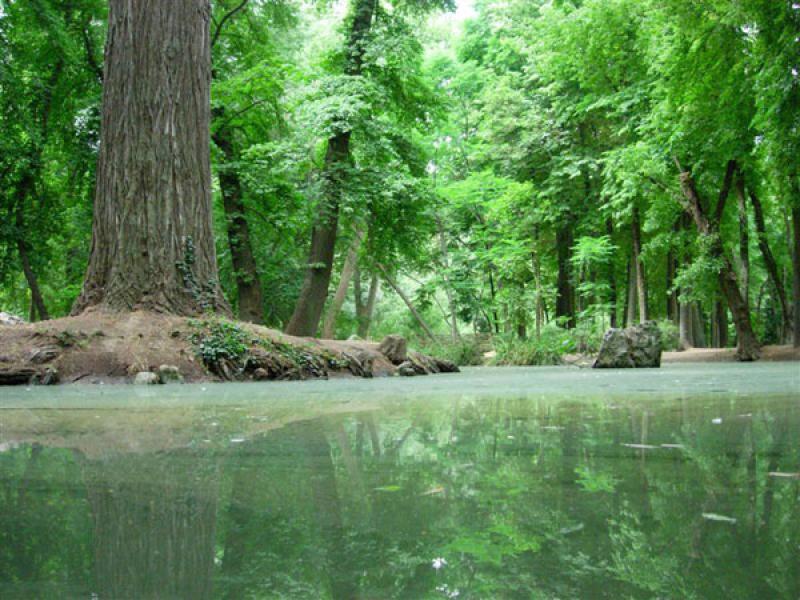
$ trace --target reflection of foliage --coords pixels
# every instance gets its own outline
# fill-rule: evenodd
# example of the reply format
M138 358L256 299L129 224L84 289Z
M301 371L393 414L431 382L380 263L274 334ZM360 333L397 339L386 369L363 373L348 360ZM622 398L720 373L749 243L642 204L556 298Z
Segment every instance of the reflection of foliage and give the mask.
M578 477L577 483L581 486L584 491L592 493L595 492L613 492L618 481L610 474L592 470L589 466L584 465L574 469Z

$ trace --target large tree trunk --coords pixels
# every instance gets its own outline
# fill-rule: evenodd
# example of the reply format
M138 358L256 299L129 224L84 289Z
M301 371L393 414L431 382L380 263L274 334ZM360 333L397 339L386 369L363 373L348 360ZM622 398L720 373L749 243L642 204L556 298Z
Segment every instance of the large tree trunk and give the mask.
M625 326L630 327L635 325L637 300L637 283L635 263L635 259L632 255L628 265L628 281L625 312Z
M691 174L683 170L680 176L682 190L686 199L683 207L692 217L699 233L710 237L712 242L711 249L712 256L721 262L718 278L719 286L727 302L734 321L737 334L737 357L744 362L758 359L760 355L760 346L753 330L746 301L742 295L737 275L729 257L725 253L719 234L719 225L732 184L737 165L735 161L729 161L725 178L713 218L709 220Z
M347 130L338 132L329 139L323 175L324 183L317 221L312 231L310 254L303 285L294 312L286 329L287 334L312 337L316 332L323 312L331 277L337 234L339 209L348 171L351 166L350 146L351 132ZM356 77L361 76L365 46L364 41L371 28L377 0L356 0L346 49L345 76Z
M617 281L615 267L615 263L612 259L608 268L609 270L608 275L610 295L609 296L609 323L611 328L617 328L617 308L618 296ZM614 237L614 228L613 221L610 217L606 219L606 233L612 242Z
M793 259L793 342L795 347L800 347L800 198L796 198L796 205L792 207L793 239L792 251Z
M574 240L571 224L557 227L556 234L556 245L558 269L557 284L556 317L564 320L567 328L575 328L576 321L571 263L570 259Z
M360 230L356 230L354 237L347 254L342 270L338 287L327 311L323 323L322 337L326 339L333 339L334 335L336 320L346 297L347 291L357 266L359 250L363 239L363 234Z
M110 0L105 62L100 152L97 167L92 248L83 290L73 308L74 315L95 304L114 310L146 309L179 314L195 314L208 309L229 310L219 287L211 213L211 187L209 141L210 105L210 0L154 0L144 1Z
M241 181L234 167L237 157L230 130L223 126L213 134L213 140L224 156L225 164L220 166L218 175L224 211L227 222L227 233L238 296L238 315L241 320L259 324L263 322L263 300L261 283L252 249L248 222L246 218ZM224 112L220 116L224 118Z
M777 263L770 249L767 237L766 227L763 210L759 197L752 188L749 191L750 200L753 207L756 226L758 245L764 261L768 275L776 291L781 308L782 314L783 330L787 335L792 329L792 321L791 317L792 311L788 301L786 292L782 278L779 271Z
M638 207L634 205L632 213L632 229L633 251L633 257L635 268L638 297L639 319L641 324L647 321L649 317L647 303L647 289L644 262L641 253L642 249L641 234L641 225L639 211Z
M691 304L689 301L682 301L679 305L679 336L681 348L685 350L694 347L694 340Z
M735 185L736 189L739 227L739 248L740 278L741 292L749 311L750 275L749 232L745 187L745 182L743 174L739 172L736 177L736 181Z

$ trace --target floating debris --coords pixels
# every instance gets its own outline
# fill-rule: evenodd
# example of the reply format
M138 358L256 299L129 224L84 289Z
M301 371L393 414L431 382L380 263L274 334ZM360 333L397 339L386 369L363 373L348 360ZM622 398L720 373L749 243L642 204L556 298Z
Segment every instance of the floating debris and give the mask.
M644 444L638 444L624 443L626 444L622 444L622 446L635 449L659 449L659 446L650 445Z
M767 474L771 477L781 478L796 479L800 479L800 472L770 472Z
M564 426L542 426L541 428L542 430L551 431L559 431L564 430Z
M713 521L724 522L734 524L737 522L737 519L730 517L714 513L702 513L702 518Z
M585 527L583 523L576 524L577 525L560 529L559 532L562 535L568 535L574 533L580 532Z
M245 438L239 437L233 437L235 438L231 438L230 441L232 443L241 443L245 442Z
M667 449L683 449L686 447L682 444L661 444L661 447Z
M722 423L722 419L720 418L715 418L710 421L714 424L720 424Z
M441 486L435 486L426 491L421 494L423 496L428 496L432 495L441 494L445 492L445 488Z

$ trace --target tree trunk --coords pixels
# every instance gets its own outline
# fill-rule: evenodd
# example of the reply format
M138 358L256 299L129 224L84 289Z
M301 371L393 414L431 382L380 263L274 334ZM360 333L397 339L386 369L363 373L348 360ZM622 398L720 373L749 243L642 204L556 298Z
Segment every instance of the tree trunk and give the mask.
M687 301L682 301L679 305L679 328L680 344L681 348L685 350L694 347L694 338L692 324L692 316L691 303Z
M721 264L718 276L719 286L727 302L733 318L737 334L737 357L744 362L759 359L760 347L752 327L746 301L742 295L738 278L730 259L725 252L719 234L719 225L737 166L735 161L729 161L724 182L712 222L706 215L692 176L689 172L683 171L680 176L682 190L686 199L684 209L691 215L700 234L710 237L712 241L711 252L713 257L719 259Z
M576 322L574 294L570 256L574 239L571 225L565 225L558 228L556 232L556 245L558 268L557 285L556 318L564 319L566 327L570 329L575 328Z
M440 251L442 256L443 268L443 276L445 292L448 300L448 309L450 314L451 336L453 343L457 343L461 339L458 327L458 319L456 303L454 298L452 286L448 273L450 266L449 255L444 225L440 216L436 213L435 217L437 225Z
M625 326L630 327L634 325L636 320L637 292L637 281L635 263L635 259L632 255L628 265L628 287L627 289Z
M738 211L739 229L739 259L741 271L741 292L749 311L750 269L749 242L749 231L745 189L745 182L743 174L739 172L736 177L736 190Z
M711 323L712 327L712 347L719 348L723 348L727 347L728 343L727 326L728 328L727 312L722 302L718 300L714 304L712 319Z
M31 317L36 311L40 320L49 320L50 316L46 308L42 294L38 284L38 279L31 265L28 250L28 246L25 240L24 206L26 198L33 189L33 180L31 176L25 176L19 185L17 192L17 201L15 209L15 220L17 243L17 249L24 275L31 293Z
M357 266L359 250L363 239L363 233L357 229L348 251L342 270L338 287L327 311L323 323L322 337L326 339L333 339L334 335L336 320L346 297L347 291Z
M379 264L378 267L382 273L386 281L389 285L401 298L409 309L414 317L429 339L435 343L436 339L431 329L405 293L401 290L397 284L382 265Z
M187 315L210 309L229 310L219 287L212 223L209 139L210 107L210 0L153 0L146 2L110 0L105 62L100 152L97 166L92 248L83 289L72 310L75 315L96 304L114 310L144 309Z
M367 339L373 316L376 300L380 285L380 280L376 272L371 275L370 284L367 295L367 300L365 304L361 289L361 276L356 265L356 272L354 276L354 291L356 302L356 312L358 324L357 335L363 339Z
M649 319L647 304L647 291L644 262L641 256L642 245L641 238L641 226L638 206L634 205L632 213L632 228L633 250L633 257L635 268L638 297L639 318L640 324L645 322Z
M331 277L337 234L339 209L348 173L351 167L350 143L351 131L345 130L337 133L329 139L324 168L322 198L316 223L312 230L310 253L303 285L293 314L286 328L288 334L300 336L313 336L317 331L327 297ZM365 45L365 39L371 28L377 0L356 0L346 50L345 75L352 77L361 77Z
M227 223L227 233L238 296L238 314L240 320L259 324L263 322L263 300L261 283L252 249L248 224L245 214L241 181L234 165L238 158L233 143L231 131L222 125L213 135L213 140L222 153L225 163L219 167L218 177L223 203L223 207ZM219 116L224 119L224 111Z
M793 341L794 347L800 347L800 198L796 198L796 203L792 209L793 235L792 256L793 254Z
M692 330L693 336L693 347L704 348L707 346L706 339L704 322L698 302L693 302L691 305Z
M612 259L609 266L609 274L608 272L610 294L609 299L609 323L611 328L617 328L617 309L618 295L617 280L615 270L615 263ZM606 219L606 232L609 238L613 243L614 231L613 221L610 217Z
M792 330L792 321L791 317L792 311L788 301L786 292L783 281L780 274L777 263L770 249L767 237L766 226L762 206L759 198L753 189L749 189L749 195L754 211L758 245L770 279L776 291L781 308L782 313L783 331L787 333Z

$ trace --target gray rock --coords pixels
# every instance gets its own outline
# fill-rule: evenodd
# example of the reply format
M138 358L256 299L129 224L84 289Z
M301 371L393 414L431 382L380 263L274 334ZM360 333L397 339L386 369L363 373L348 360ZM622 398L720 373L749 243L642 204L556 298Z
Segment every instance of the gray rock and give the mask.
M396 365L400 365L408 359L407 341L402 336L396 335L387 335L378 347L378 351L384 355L392 363Z
M15 315L8 313L4 312L0 312L0 325L9 325L9 326L25 324L25 320Z
M140 372L136 374L133 384L138 385L153 385L158 384L159 380L158 375L152 372Z
M161 384L183 383L183 377L179 371L178 367L164 364L158 367L158 379Z
M267 369L259 367L253 371L253 379L256 381L264 381L269 379L270 377L269 371Z
M605 333L599 354L593 365L594 368L655 368L660 367L661 357L661 333L656 323L651 320L643 324L623 329L610 329Z
M60 353L59 349L55 346L47 346L35 349L29 358L30 363L41 364L54 360Z
M397 375L407 377L412 376L416 376L417 372L412 362L410 361L403 361L397 368Z

